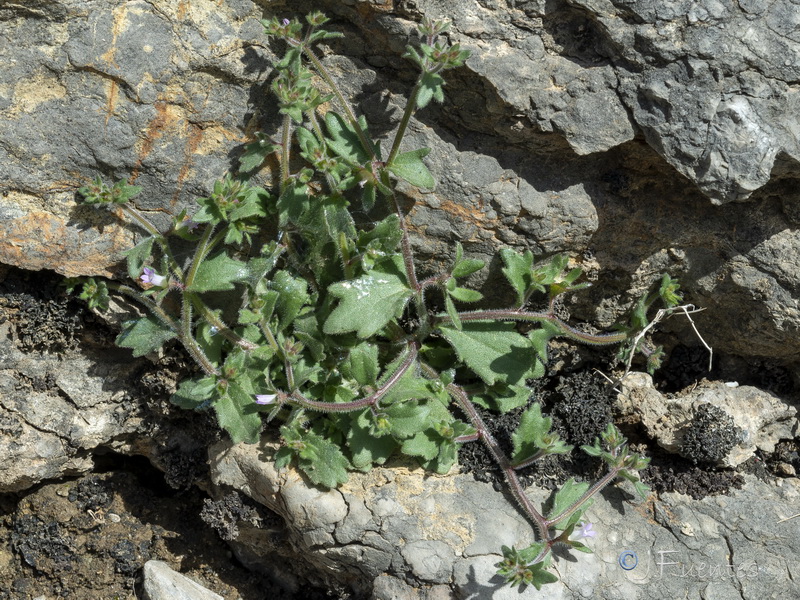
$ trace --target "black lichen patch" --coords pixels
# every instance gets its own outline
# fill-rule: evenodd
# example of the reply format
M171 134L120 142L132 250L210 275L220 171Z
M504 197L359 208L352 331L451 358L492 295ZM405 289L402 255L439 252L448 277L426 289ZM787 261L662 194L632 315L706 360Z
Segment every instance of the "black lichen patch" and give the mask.
M102 480L97 476L90 476L84 479L79 480L77 484L70 489L67 497L69 501L75 503L80 511L84 512L89 510L96 511L107 508L111 504L112 498L112 491L108 481Z
M0 600L33 600L39 597L90 600L138 597L142 583L142 566L150 559L162 560L229 600L267 598L289 600L296 597L277 586L269 577L244 568L230 558L230 548L199 518L205 496L198 488L177 492L165 483L161 474L145 461L120 460L115 469L67 482L44 484L27 495L0 495L0 556L9 557L0 563ZM311 588L303 591L303 598L320 598L324 595ZM243 503L239 515L247 513Z
M223 540L231 541L239 538L239 525L242 521L257 527L261 521L257 509L249 499L243 500L242 496L236 492L232 492L216 501L205 498L203 508L200 514L201 519L216 531Z
M652 459L651 463L641 474L643 482L649 486L657 493L675 492L688 495L697 500L710 496L728 493L731 488L740 489L744 483L744 478L737 472L730 470L704 468L694 465L689 461L672 455L657 453Z
M680 454L696 463L720 463L738 442L742 432L736 427L732 418L723 410L718 407L708 404L699 406L692 422L684 433L680 449Z
M578 447L582 445L591 445L613 420L612 410L613 392L599 376L589 371L583 371L567 377L559 377L559 384L547 404L550 408L552 415L559 418L566 432L565 441Z
M14 517L12 524L11 545L16 554L28 565L38 573L59 573L72 570L76 559L74 544L58 522L43 520L36 515L28 514L24 514Z
M51 272L29 272L9 267L0 279L0 323L10 319L13 323L12 336L15 343L22 351L62 352L77 348L82 328L82 319L84 310L79 303L67 297L64 290L60 285L62 279Z

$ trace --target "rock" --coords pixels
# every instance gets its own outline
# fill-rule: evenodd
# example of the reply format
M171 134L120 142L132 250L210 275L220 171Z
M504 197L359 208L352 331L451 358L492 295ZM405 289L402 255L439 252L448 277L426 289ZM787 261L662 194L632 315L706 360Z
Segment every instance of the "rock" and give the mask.
M455 240L461 240L468 254L491 262L499 245L533 249L537 255L565 252L576 258L600 284L578 296L572 314L606 328L663 272L679 277L689 300L708 309L698 320L715 351L794 362L800 351L799 271L790 257L799 251L800 195L794 182L798 176L798 42L785 32L793 4L786 0L769 4L721 4L713 0L664 7L651 0L576 0L568 2L517 2L508 7L471 0L460 0L444 9L433 0L393 7L376 2L300 1L263 10L252 0L197 0L190 10L175 4L62 1L42 4L34 13L14 4L3 8L0 33L11 42L2 49L6 69L0 77L0 138L11 141L0 148L0 263L73 275L121 276L121 252L135 242L114 216L75 206L75 190L101 174L107 181L128 178L144 189L134 204L159 224L209 191L215 179L237 166L236 158L255 130L275 131L275 106L262 93L273 55L258 19L322 9L333 17L331 27L348 35L319 52L376 132L395 128L416 74L402 54L421 18L447 15L454 23L448 36L473 52L465 67L447 73L446 105L428 105L412 122L406 147L431 146L427 161L438 183L435 193L407 190L406 204L420 262L430 271L451 260ZM499 296L505 287L477 279L487 292ZM683 339L692 335L688 327L672 325ZM267 168L255 181L271 178Z
M143 571L144 575L144 595L146 600L224 600L222 596L215 593L171 569L166 563L156 560L151 560L145 563Z
M349 482L337 490L321 491L309 486L294 469L277 472L270 461L275 445L265 441L259 446L220 444L210 450L213 486L218 493L233 487L280 514L286 521L298 571L315 570L361 594L377 599L491 598L519 598L519 590L504 587L495 572L501 545L523 547L533 541L532 529L502 494L466 475L435 476L406 466L376 468L369 473L352 473ZM557 552L554 567L564 582L543 588L548 599L698 597L714 589L723 598L735 593L776 599L800 593L794 565L799 546L800 521L791 518L800 499L800 484L796 479L780 480L773 486L748 475L745 486L727 496L708 497L699 501L672 492L644 503L634 502L624 487L606 489L586 514L599 534L588 542L595 554L570 557ZM253 537L248 550L266 564L278 549L263 542L270 534L262 531ZM527 491L537 505L546 501L548 494L539 488ZM759 507L759 520L751 519L755 505ZM299 495L306 499L301 505L291 499Z
M54 354L22 353L11 340L10 322L0 325L0 427L3 434L0 438L0 451L5 458L0 473L0 492L24 490L43 480L78 474L93 469L92 453L99 447L119 447L119 441L137 430L142 422L135 415L135 410L125 404L125 394L109 394L107 386L119 386L124 389L124 382L137 366L124 351L111 352L101 361L95 356L74 353L67 358Z
M642 373L631 373L622 381L622 392L617 399L616 407L625 418L634 418L643 425L648 435L666 450L684 455L688 458L696 458L686 448L686 435L692 431L693 440L706 445L706 461L734 468L752 457L757 449L768 454L774 452L776 443L783 439L791 439L796 436L800 425L795 408L772 394L750 386L730 386L720 382L703 384L692 390L667 398L656 390L649 375ZM708 447L718 439L713 431L706 438L702 438L702 431L694 432L692 428L702 410L708 407L714 407L730 418L736 430L735 437L716 460L708 460L716 451Z

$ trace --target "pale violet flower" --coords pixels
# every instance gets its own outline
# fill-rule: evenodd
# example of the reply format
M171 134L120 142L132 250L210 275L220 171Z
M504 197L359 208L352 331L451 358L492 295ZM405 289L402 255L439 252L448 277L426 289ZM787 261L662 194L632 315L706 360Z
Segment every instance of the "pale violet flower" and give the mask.
M579 522L575 528L574 531L578 538L592 538L596 536L597 532L593 528L592 522Z
M255 395L256 403L262 405L269 405L275 403L277 398L277 394L258 394L260 395Z
M156 286L160 286L165 282L165 277L156 273L153 268L148 267L143 268L143 273L140 277L140 279L143 283L150 284Z
M289 19L285 18L283 19L282 20L282 24L285 26L289 25L290 23Z

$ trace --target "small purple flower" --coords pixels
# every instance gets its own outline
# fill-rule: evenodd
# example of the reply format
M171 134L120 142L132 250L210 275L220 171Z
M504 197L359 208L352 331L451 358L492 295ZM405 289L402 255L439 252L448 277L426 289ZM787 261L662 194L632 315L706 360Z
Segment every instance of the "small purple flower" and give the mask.
M256 403L262 405L267 405L274 404L277 398L277 394L258 394L260 395L255 395Z
M158 274L151 267L146 267L143 269L143 273L140 277L140 279L143 283L150 284L154 286L161 286L165 280L165 277Z
M284 26L288 26L290 24L290 20L288 18L284 18L283 20L282 18L282 23Z
M182 222L183 227L184 227L190 232L194 232L194 230L198 228L200 224L193 221L191 217L186 217Z
M597 532L593 528L592 522L579 522L574 530L574 532L578 538L592 538L596 536Z

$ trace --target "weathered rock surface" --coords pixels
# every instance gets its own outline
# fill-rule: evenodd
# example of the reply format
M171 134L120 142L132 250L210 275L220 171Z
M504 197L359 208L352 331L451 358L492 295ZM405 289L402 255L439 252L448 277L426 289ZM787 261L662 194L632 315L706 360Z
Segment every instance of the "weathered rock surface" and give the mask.
M0 492L24 490L44 480L79 474L93 469L92 453L100 447L111 449L120 448L123 441L141 425L141 419L137 418L136 409L127 402L125 392L108 393L107 388L124 389L124 383L136 366L123 351L117 352L117 361L75 354L65 361L56 354L22 352L11 342L9 322L0 327L0 450L4 459L0 468Z
M151 560L144 564L143 572L144 582L144 594L145 600L224 600L222 596L213 592L175 571L162 561Z
M503 587L495 569L501 545L523 547L533 541L531 528L503 495L494 491L491 486L464 475L435 476L407 467L379 468L367 474L352 474L349 482L337 490L324 491L308 487L296 470L276 471L269 459L275 448L270 444L248 446L222 443L211 448L212 480L218 493L234 488L275 511L290 522L289 544L321 573L364 594L374 585L372 598L518 598L519 591ZM605 491L588 513L599 535L588 542L596 553L574 557L559 555L554 564L564 583L546 587L546 598L695 598L706 597L783 598L800 593L795 571L800 523L796 516L800 485L796 479L780 480L772 485L748 476L746 486L728 496L708 497L698 502L674 492L645 503L634 502L624 488ZM246 560L268 565L270 552L279 552L267 531L251 530L235 547ZM533 488L528 492L538 504L547 501L547 493ZM753 506L759 506L759 519L754 519Z
M426 107L414 122L408 143L433 147L428 159L439 186L435 193L410 193L407 205L420 257L432 267L448 258L457 239L476 257L491 259L498 245L528 247L539 253L569 252L601 283L578 299L572 314L606 327L660 272L680 277L689 300L708 309L697 321L717 351L794 362L800 351L800 271L792 257L800 254L798 164L800 46L791 2L755 3L588 0L495 2L427 0L390 4L361 0L319 0L263 7L251 0L126 2L67 0L0 7L1 58L7 66L0 78L0 262L30 269L50 268L67 275L110 274L132 238L110 217L75 207L75 190L99 174L109 180L129 177L144 189L136 205L160 222L208 191L213 180L235 166L243 144L257 128L273 132L277 122L265 88L276 46L264 38L258 18L299 14L313 7L326 10L346 37L322 53L375 131L390 134L416 73L402 54L422 16L451 18L451 38L473 51L465 67L449 73L446 105Z
M160 224L209 190L213 180L234 167L243 143L257 130L275 131L274 104L266 98L271 58L282 50L264 38L258 19L322 8L333 17L331 27L348 35L320 52L375 131L391 134L416 74L401 54L423 16L452 18L451 38L474 52L465 67L448 74L445 105L428 107L413 121L407 147L430 145L429 164L439 185L433 194L408 189L405 200L419 256L429 269L447 260L457 240L474 256L490 260L499 245L530 248L537 254L569 252L597 283L570 307L572 314L605 328L663 271L679 277L690 301L707 308L695 321L715 351L797 365L800 324L800 167L800 46L793 2L615 0L418 0L390 3L367 0L309 0L267 4L254 0L131 0L54 0L0 5L0 263L70 275L114 275L122 251L135 239L110 216L77 207L74 192L99 174L108 180L129 178L144 189L136 205ZM465 476L438 477L403 468L376 470L331 493L309 488L295 472L276 473L270 464L271 448L216 446L212 453L214 492L238 489L282 516L290 528L284 539L283 527L243 528L235 551L251 567L269 569L271 552L297 565L297 572L278 568L272 575L294 590L308 581L373 594L377 598L518 598L493 576L499 545L528 543L532 532L504 497ZM629 505L624 494L610 492L592 508L596 554L556 563L567 585L546 588L553 598L780 597L797 596L798 484L794 477L774 486L752 479L733 495L694 501L671 493L646 506ZM167 467L143 432L137 411L120 391L133 366L127 354L101 356L25 354L8 341L8 328L0 325L0 491L21 491L39 482L87 471L98 449L141 453ZM776 439L797 434L791 409L759 394L765 412L737 422L751 442L726 457L732 465L756 446L767 452ZM651 435L673 448L678 439L658 427L655 410L640 417ZM670 322L682 343L692 343L689 328ZM647 392L658 408L666 401Z
M682 394L666 397L656 390L649 375L642 373L632 373L622 381L622 392L618 397L617 408L628 423L632 419L641 423L650 437L666 450L684 455L690 459L695 457L687 454L684 442L702 406L712 406L720 410L730 420L735 431L731 430L727 436L730 446L715 462L721 465L735 467L751 458L757 450L768 454L774 452L777 442L783 439L793 439L798 433L800 425L797 415L797 409L771 394L750 386L727 385L722 382L704 384ZM724 443L713 431L706 433L705 446ZM713 456L715 449L706 447L706 456Z

